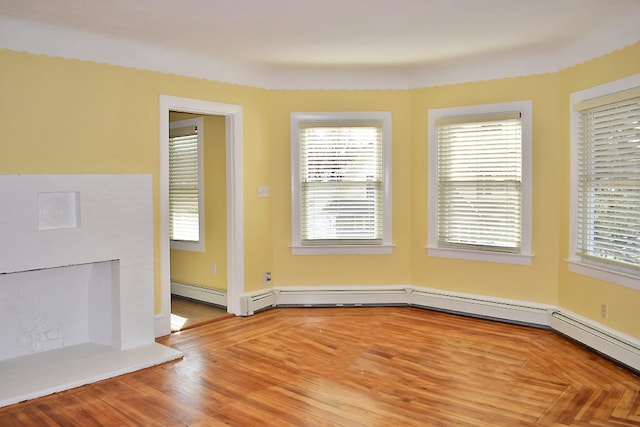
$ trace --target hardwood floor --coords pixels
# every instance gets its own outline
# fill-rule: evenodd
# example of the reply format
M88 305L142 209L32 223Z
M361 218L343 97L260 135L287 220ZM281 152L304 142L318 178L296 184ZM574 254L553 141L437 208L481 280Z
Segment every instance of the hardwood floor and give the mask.
M171 330L176 331L185 330L194 327L200 326L205 323L219 320L225 317L232 317L233 315L229 314L224 307L217 306L199 301L174 295L171 295Z
M542 330L405 307L362 308L294 308L270 310L247 318L231 318L173 334L158 341L184 351L184 359L58 394L0 409L1 426L135 426L411 426L640 426L640 377L548 330Z

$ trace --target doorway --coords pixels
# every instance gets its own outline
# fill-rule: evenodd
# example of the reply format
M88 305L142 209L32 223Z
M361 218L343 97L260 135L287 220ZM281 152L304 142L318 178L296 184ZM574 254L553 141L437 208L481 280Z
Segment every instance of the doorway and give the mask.
M223 116L225 120L225 157L226 173L227 265L227 313L240 314L240 298L244 292L244 257L242 173L242 107L237 105L160 95L160 210L161 240L160 247L161 313L156 316L155 336L163 336L169 334L171 329L171 301L169 223L169 112L189 113L202 115Z

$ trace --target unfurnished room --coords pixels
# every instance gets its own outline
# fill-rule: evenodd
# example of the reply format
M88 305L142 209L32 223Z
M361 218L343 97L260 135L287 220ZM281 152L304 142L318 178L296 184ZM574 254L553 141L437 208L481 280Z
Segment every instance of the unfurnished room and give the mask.
M640 0L266 0L197 0L186 2L147 0L0 0L0 114L3 130L0 160L0 426L640 426Z

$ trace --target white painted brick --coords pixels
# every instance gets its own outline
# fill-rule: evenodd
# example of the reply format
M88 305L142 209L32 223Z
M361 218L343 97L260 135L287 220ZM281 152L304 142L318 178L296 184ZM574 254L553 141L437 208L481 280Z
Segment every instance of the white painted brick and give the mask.
M116 272L113 281L121 288L114 290L95 290L91 299L86 291L75 289L75 295L50 294L42 290L59 284L65 269L47 270L55 279L18 279L19 291L0 288L0 335L6 337L9 321L3 317L10 307L21 305L16 311L25 313L21 324L27 335L15 336L12 341L14 346L22 343L22 347L30 351L45 350L52 346L67 345L90 340L103 344L109 342L116 347L129 348L154 342L154 323L153 302L154 289L153 224L153 198L151 175L0 175L0 200L5 208L0 211L0 273L10 273L35 269L117 260L114 264L101 265L97 270L105 269ZM39 192L78 192L79 226L73 229L39 230L38 197ZM40 296L27 298L19 293L35 287ZM96 270L89 267L72 274L76 276L96 274ZM100 310L107 300L114 305L112 315ZM54 315L51 309L68 304L63 313ZM0 343L0 360L7 357L8 352ZM93 285L104 288L105 284L99 280ZM0 275L1 278L18 277L14 274ZM90 311L97 315L93 320L88 320ZM41 316L51 319L58 316L55 320L47 322Z

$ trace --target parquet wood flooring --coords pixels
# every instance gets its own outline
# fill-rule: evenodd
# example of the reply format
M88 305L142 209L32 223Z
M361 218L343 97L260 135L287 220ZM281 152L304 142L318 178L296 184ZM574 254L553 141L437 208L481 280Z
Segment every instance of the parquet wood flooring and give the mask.
M366 307L358 308L291 308L270 310L247 318L231 318L167 336L158 341L184 351L184 359L61 393L0 409L0 426L224 426L640 426L640 377L551 331L458 316L407 307Z

